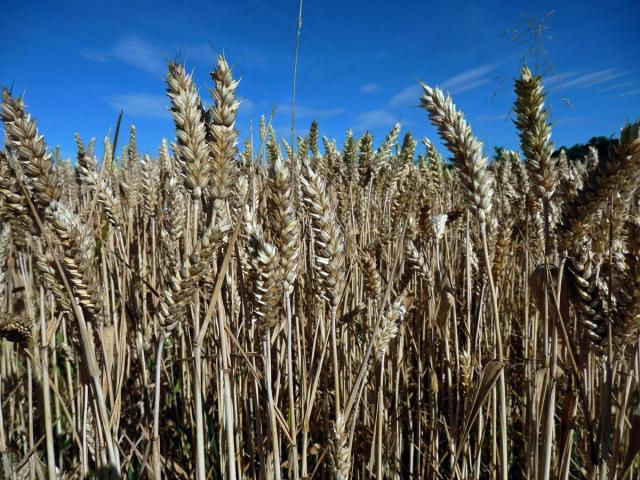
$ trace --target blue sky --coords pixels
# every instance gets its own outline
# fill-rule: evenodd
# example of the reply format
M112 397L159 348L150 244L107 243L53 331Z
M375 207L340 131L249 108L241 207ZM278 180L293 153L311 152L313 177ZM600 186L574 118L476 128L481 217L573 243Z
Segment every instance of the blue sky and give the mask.
M640 63L638 53L640 4L637 0L528 2L517 1L441 2L305 0L297 82L296 130L303 133L313 119L319 120L321 133L342 142L347 127L359 134L369 129L379 142L396 120L418 137L438 138L418 102L418 80L448 89L490 154L494 146L518 147L518 139L509 113L514 99L512 84L528 48L502 34L514 28L524 31L523 15L539 17L552 10L556 11L547 21L544 62L553 66L546 82L550 90L548 104L554 124L553 139L558 146L587 141L593 135L616 135L623 123L640 117ZM3 7L5 20L0 31L0 83L13 86L15 92L22 93L50 147L60 144L64 156L74 157L73 133L77 131L86 139L96 135L99 146L103 137L114 129L119 109L125 109L124 126L137 125L139 149L154 153L163 137L174 137L164 82L167 59L181 58L194 73L204 102L209 102L210 73L217 53L224 51L241 82L238 94L243 100L238 122L242 137L249 135L249 122L276 110L273 124L279 134L289 137L293 63L298 10L298 1L239 0L235 2L109 2L60 0L56 2L12 1Z

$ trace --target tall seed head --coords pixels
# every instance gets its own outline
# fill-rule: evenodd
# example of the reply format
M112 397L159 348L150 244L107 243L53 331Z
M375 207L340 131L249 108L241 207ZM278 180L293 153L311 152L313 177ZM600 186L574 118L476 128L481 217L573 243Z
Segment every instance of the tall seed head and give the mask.
M175 125L178 144L178 159L182 166L182 172L186 189L191 195L193 199L200 199L209 183L209 177L211 165L209 161L209 150L206 140L206 132L201 101L197 92L192 76L186 74L183 66L170 62L167 78L168 87L167 91L172 103L171 110Z
M58 201L61 196L61 189L58 175L54 168L50 154L47 150L43 136L39 134L36 123L24 110L24 104L20 98L14 99L7 90L3 90L3 102L0 111L0 116L5 126L5 131L7 138L7 146L20 162L27 186L33 196L32 200L41 214L51 201Z
M461 113L456 108L449 96L445 97L441 90L422 83L424 94L421 98L421 105L428 113L431 120L437 127L442 138L454 157L454 162L459 174L467 199L467 207L477 214L481 223L485 223L491 207L493 192L493 181L492 176L486 165L487 159L482 150L482 143L476 139L470 127Z
M210 146L213 161L211 178L209 184L211 195L214 199L225 199L230 196L236 172L237 141L238 133L234 127L237 113L240 103L236 98L236 91L239 81L233 79L232 72L224 56L220 54L216 69L211 73L211 77L215 83L215 87L210 91L214 101L214 106L210 109L209 114L211 121L209 125L214 140Z

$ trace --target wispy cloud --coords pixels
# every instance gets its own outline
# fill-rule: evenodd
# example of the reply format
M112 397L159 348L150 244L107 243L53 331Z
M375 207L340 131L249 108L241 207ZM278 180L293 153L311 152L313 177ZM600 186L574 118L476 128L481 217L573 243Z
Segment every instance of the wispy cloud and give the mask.
M156 74L163 74L166 68L166 63L163 57L162 51L141 38L134 36L121 38L112 49L112 55L116 58L126 63L148 72Z
M269 5L276 2L263 2L259 0L251 0L252 3L269 14L271 16L281 22L288 25L297 27L298 14L297 6L288 10L289 15L285 15L280 11L273 8ZM308 38L312 38L328 47L334 47L336 46L329 42L322 36L318 35L313 31L306 27L306 35Z
M412 106L418 105L422 89L420 85L415 84L405 88L390 98L388 103L388 107L392 108L396 108Z
M492 77L487 76L499 65L497 63L478 66L460 73L447 79L439 85L443 90L452 94L459 94L474 89L490 82ZM405 107L418 105L422 90L421 85L415 84L405 88L390 98L388 103L388 107L393 108Z
M359 115L356 119L357 130L363 130L372 129L392 126L398 120L393 114L386 110L379 109L365 112Z
M262 69L267 66L267 60L259 47L234 44L230 49L225 48L224 53L234 71L236 66L240 66L241 68ZM215 46L207 44L193 44L189 45L185 45L180 49L186 61L192 63L202 63L210 66L215 65L217 58L218 52Z
M615 96L612 98L621 98L640 94L640 89L635 89L637 90L631 90Z
M556 86L561 85L565 82L583 73L583 70L571 70L573 71L562 72L551 74L547 77L542 80L546 89L550 89Z
M477 121L482 122L491 122L504 121L508 119L510 114L506 114L502 113L504 114L487 114L481 115L477 117Z
M493 79L489 78L481 78L476 80L468 82L462 85L456 86L458 87L450 88L446 89L452 94L460 94L464 92L468 91L489 83Z
M99 63L120 62L146 72L156 75L162 75L166 72L168 59L179 53L180 59L191 65L196 64L202 64L212 68L216 64L217 48L210 44L198 43L175 46L175 50L166 50L138 36L130 36L120 37L114 44L103 50L82 49L79 54L88 61ZM232 68L238 65L242 68L261 69L267 67L267 61L260 48L255 48L248 45L236 45L226 52L228 61L233 59Z
M162 75L166 69L165 55L163 54L162 50L138 36L123 36L116 43L104 51L98 51L87 49L80 50L80 54L89 61L104 63L114 60L122 62L141 70L157 75Z
M573 88L586 88L605 83L628 74L628 72L612 68L608 69L604 69L578 76L568 81L563 83L556 88L557 91Z
M267 4L258 0L251 0L251 2L268 13L273 17L276 18L284 23L291 25L295 21L293 17L289 17L283 14L279 11L274 9Z
M246 98L242 98L244 99L241 99L239 110L238 109L239 114L250 114L254 112L255 106L254 102Z
M634 81L628 81L626 82L618 83L610 86L599 91L602 92L607 92L609 91L621 89L638 85L638 82Z
M364 94L368 94L377 92L381 90L382 89L381 85L374 83L369 83L362 85L360 88L360 92Z
M302 104L296 104L295 109L295 116L299 119L322 119L334 117L340 115L345 112L345 108L328 108L318 107ZM280 116L285 115L291 115L291 104L279 104L276 108L276 115L280 114Z
M105 63L109 61L109 55L101 52L94 51L89 49L84 48L80 50L80 55L87 60L98 63Z
M590 120L589 117L566 117L556 120L553 124L557 126L573 124L580 123Z
M384 108L362 113L357 120L362 129L371 128L387 127L393 125L398 117L392 113L399 109L414 106L418 106L420 97L423 92L422 86L417 83L406 87L391 97ZM442 89L452 94L459 94L474 89L490 82L492 78L488 76L500 63L493 63L478 66L460 73L445 80L441 85Z
M118 94L111 97L107 100L110 106L117 110L124 110L125 114L137 117L143 117L169 119L170 117L167 98L163 95L139 94Z
M474 89L491 81L491 78L486 76L496 68L497 64L486 64L470 69L452 77L443 82L441 86L442 89L452 94L457 94Z

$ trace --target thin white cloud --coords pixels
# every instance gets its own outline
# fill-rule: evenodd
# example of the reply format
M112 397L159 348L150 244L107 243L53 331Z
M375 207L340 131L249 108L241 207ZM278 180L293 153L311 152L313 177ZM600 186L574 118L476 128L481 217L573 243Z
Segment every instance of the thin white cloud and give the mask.
M586 88L602 84L623 76L627 75L628 72L610 68L589 73L579 76L560 85L556 90L557 91L572 88Z
M298 20L298 11L296 8L292 9L287 9L287 13L286 15L270 6L273 2L267 1L263 2L259 0L251 0L252 3L269 14L270 15L281 22L289 25L293 25L297 26ZM311 38L327 47L334 48L337 46L327 41L323 36L321 36L316 34L313 30L306 26L306 34L307 38Z
M467 91L474 89L490 82L491 78L486 77L482 78L476 80L467 82L453 88L445 89L451 94L460 94Z
M587 117L567 117L556 120L554 123L555 126L581 123L586 121L590 119Z
M638 85L638 82L632 81L628 81L626 82L618 83L610 86L599 91L602 92L607 92L609 91L621 89Z
M491 122L504 121L508 119L510 115L502 113L504 114L487 114L481 115L477 117L477 121L482 122Z
M250 100L246 98L242 98L240 102L240 106L238 112L240 114L250 114L254 111L255 107L255 104Z
M109 61L109 55L99 52L84 48L80 50L80 55L87 60L98 63L105 63Z
M467 70L445 80L440 86L442 90L451 94L459 94L474 89L490 82L491 78L486 76L499 65L496 63L483 65ZM422 89L420 85L415 84L405 88L389 99L388 108L398 108L418 105L420 96L422 95Z
M191 64L202 64L213 70L217 60L218 51L210 44L198 43L175 46L175 51L168 52L138 36L130 35L119 38L112 46L102 50L81 49L80 55L88 61L99 63L106 63L112 61L121 62L143 71L158 75L164 75L167 70L167 60L178 52L181 60ZM235 67L255 69L263 69L267 67L267 60L258 48L247 45L233 45L230 51L221 50L227 54L227 60L232 60L231 67L235 69Z
M562 85L566 81L574 77L583 73L583 70L571 70L573 71L562 72L554 74L551 74L547 77L543 79L544 86L549 89L558 85Z
M487 83L492 79L486 77L490 72L496 68L496 64L485 64L463 72L448 79L442 83L441 88L445 91L452 93L461 93L470 90Z
M251 0L251 2L268 13L275 18L276 18L284 23L289 24L293 24L295 20L291 17L286 16L280 12L272 8L268 5L258 0Z
M317 107L301 104L296 104L295 109L295 114L296 118L303 119L307 118L316 119L320 119L334 117L340 115L345 112L345 108L327 108ZM279 104L276 109L276 115L280 114L280 116L285 115L291 115L291 104Z
M117 40L116 43L104 51L97 51L83 48L80 52L81 56L88 60L93 62L104 63L111 61L119 61L138 69L144 71L157 75L162 75L166 70L166 57L161 49L160 49L138 36L124 36Z
M213 65L216 63L217 53L215 49L211 45L203 44L193 44L191 45L183 45L180 49L180 58L183 59L187 63L203 63Z
M640 89L635 89L637 90L631 90L615 96L612 98L621 98L640 94Z
M153 74L163 74L166 69L166 63L162 51L141 38L136 36L128 36L120 39L111 49L111 55L117 59L135 67Z
M118 94L111 97L107 100L110 106L117 110L124 110L125 114L135 117L141 117L170 119L170 114L168 110L168 99L163 95L139 94Z
M238 68L263 69L267 66L267 62L259 47L235 44L230 47L219 50L213 46L208 44L193 44L182 46L181 51L186 61L193 63L201 63L209 66L213 68L217 61L217 55L223 52L235 73Z
M388 103L388 107L393 108L398 108L402 107L415 106L419 104L419 99L422 92L422 88L419 84L415 84L405 88L399 92L395 95L391 97Z
M396 123L397 119L393 114L386 110L379 109L365 112L359 115L356 120L358 130L365 130L392 126Z
M291 140L291 126L290 124L288 125L285 124L281 125L273 126L276 136L276 138L280 139L284 139L288 142L292 141Z
M360 92L364 94L368 94L377 92L381 90L382 89L381 85L374 83L369 83L362 85L360 88Z
M238 65L243 68L256 69L264 69L268 67L267 57L261 53L256 47L239 47L237 46L230 51L234 58L234 66Z

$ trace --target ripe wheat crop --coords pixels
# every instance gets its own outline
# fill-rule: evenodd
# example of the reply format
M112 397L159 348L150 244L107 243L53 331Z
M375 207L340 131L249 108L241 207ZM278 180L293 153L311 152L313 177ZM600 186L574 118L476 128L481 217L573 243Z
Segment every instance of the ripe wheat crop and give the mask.
M0 478L143 478L308 479L313 478L502 479L631 479L640 476L640 213L639 209L640 123L625 125L611 148L575 161L554 150L542 79L524 67L514 84L514 125L520 136L521 152L503 151L491 161L463 115L446 93L423 83L419 102L450 154L440 153L428 138L419 142L397 124L378 146L369 133L358 138L348 131L343 147L321 135L317 122L293 145L277 138L268 121L240 147L235 123L241 86L222 55L211 74L212 107L206 109L190 73L178 62L167 65L167 102L175 127L175 139L159 141L158 152L139 152L133 125L124 149L105 137L103 155L76 135L77 159L71 163L50 152L22 98L4 89L0 114L5 132L0 158Z

